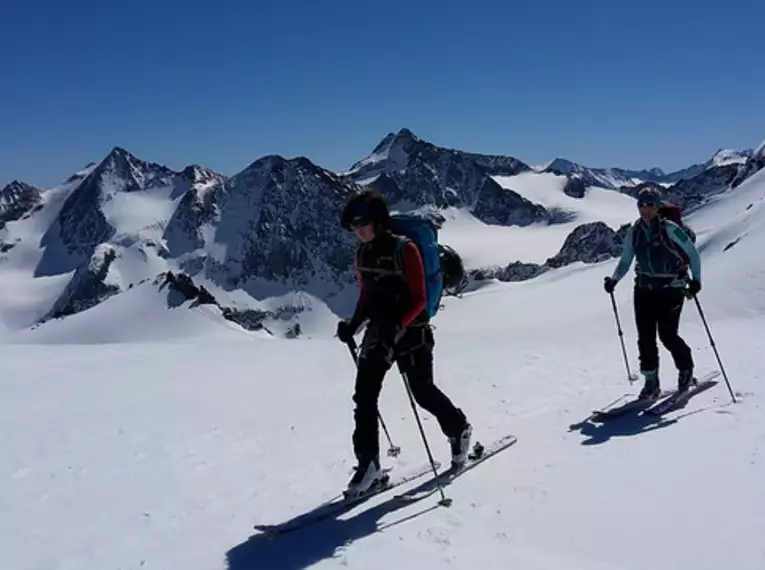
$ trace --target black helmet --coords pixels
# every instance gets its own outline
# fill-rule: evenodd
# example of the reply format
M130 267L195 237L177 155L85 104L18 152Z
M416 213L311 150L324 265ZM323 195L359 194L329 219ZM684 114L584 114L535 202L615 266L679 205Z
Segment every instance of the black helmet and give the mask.
M372 222L380 229L384 229L389 226L390 218L389 211L384 199L378 194L370 190L368 190L354 195L345 206L341 216L341 224L344 229L351 230L353 225L365 225Z

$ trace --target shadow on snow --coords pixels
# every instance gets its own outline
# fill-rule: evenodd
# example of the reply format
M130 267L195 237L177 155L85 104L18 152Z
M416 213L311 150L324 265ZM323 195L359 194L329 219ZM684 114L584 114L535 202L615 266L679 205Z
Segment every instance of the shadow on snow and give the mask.
M366 509L348 519L339 519L348 510L340 511L331 518L322 520L280 536L259 533L250 537L247 541L231 549L227 554L228 570L253 570L278 568L282 570L301 570L312 566L318 562L339 555L342 549L354 542L377 532L402 523L439 508L438 503L391 522L379 525L380 518L412 505L390 498L376 506ZM288 525L301 518L310 516L313 511L309 511L281 524ZM361 505L354 505L350 510Z
M577 430L589 438L582 441L582 445L596 445L608 442L611 438L634 436L665 428L675 424L683 418L709 409L713 406L699 408L671 418L662 416L642 413L628 413L623 416L602 421L594 420L592 415L578 424L573 424L569 427L569 431ZM685 402L672 411L676 411L685 407L689 402Z

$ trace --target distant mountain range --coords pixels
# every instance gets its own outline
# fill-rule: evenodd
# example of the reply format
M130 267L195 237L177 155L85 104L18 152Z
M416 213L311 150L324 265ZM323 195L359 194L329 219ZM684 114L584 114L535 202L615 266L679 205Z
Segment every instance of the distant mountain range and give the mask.
M565 159L558 158L534 169L539 172L550 172L560 174L578 174L583 178L588 186L595 186L616 189L626 186L636 186L646 182L650 182L668 185L676 183L682 180L690 180L710 168L742 164L754 156L754 152L751 148L738 151L725 149L721 149L708 160L671 173L666 173L658 167L639 171L617 168L594 168L583 166Z
M555 224L568 220L564 213L552 211L497 183L495 176L511 177L523 173L565 176L564 193L580 199L593 186L635 195L644 185L661 185L666 196L689 208L739 182L765 166L764 145L755 150L722 150L704 162L670 174L655 168L640 171L590 168L560 158L535 169L515 157L478 154L437 146L404 129L386 135L371 153L344 172L331 172L302 157L288 159L274 155L259 158L238 174L227 176L195 164L178 171L137 157L117 146L99 162L90 164L54 188L40 189L16 180L0 190L0 280L4 265L27 271L30 278L70 276L53 302L38 312L38 322L79 312L165 271L180 272L205 285L218 297L240 291L257 301L296 290L305 291L330 302L353 282L352 259L355 241L339 228L340 211L351 194L365 187L377 190L396 208L415 209L442 221L439 211L449 207L463 208L485 224L522 227L532 224ZM578 251L574 256L562 252L556 259L586 259L588 254Z

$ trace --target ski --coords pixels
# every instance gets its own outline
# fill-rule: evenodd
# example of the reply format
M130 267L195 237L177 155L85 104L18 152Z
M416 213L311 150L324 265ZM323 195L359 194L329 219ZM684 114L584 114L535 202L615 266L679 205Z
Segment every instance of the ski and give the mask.
M692 397L712 387L718 383L715 378L720 375L720 371L712 371L704 376L700 379L696 379L689 389L682 393L675 392L671 397L664 400L658 404L644 411L645 414L658 416L674 410L681 407Z
M629 413L637 412L638 413L645 410L667 398L675 394L673 389L668 391L662 391L658 397L654 398L636 398L628 401L620 406L613 408L606 408L599 410L594 410L591 417L592 421L598 421L602 422L621 417Z
M474 445L473 450L469 455L467 462L459 467L451 466L437 476L426 481L414 488L394 496L394 499L409 502L415 502L426 498L439 491L438 481L443 485L447 485L459 476L496 454L516 443L518 438L514 435L508 434L491 443L485 447L477 441Z
M307 526L313 523L336 516L356 506L377 495L417 479L433 470L429 462L407 471L400 475L390 477L391 468L383 469L385 475L381 483L360 496L347 498L342 494L306 513L280 524L256 524L253 528L269 535L281 535ZM435 462L436 469L440 468L440 462Z

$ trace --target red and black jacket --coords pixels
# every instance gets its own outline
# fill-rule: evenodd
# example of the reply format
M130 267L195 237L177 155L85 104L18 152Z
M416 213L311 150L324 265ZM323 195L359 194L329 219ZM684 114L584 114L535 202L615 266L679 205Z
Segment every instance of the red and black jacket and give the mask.
M405 238L384 232L371 241L360 245L356 253L355 264L360 295L352 321L355 328L368 319L371 324L389 324L393 321L405 328L410 325L429 321L425 310L426 300L425 277L421 256L415 244Z

